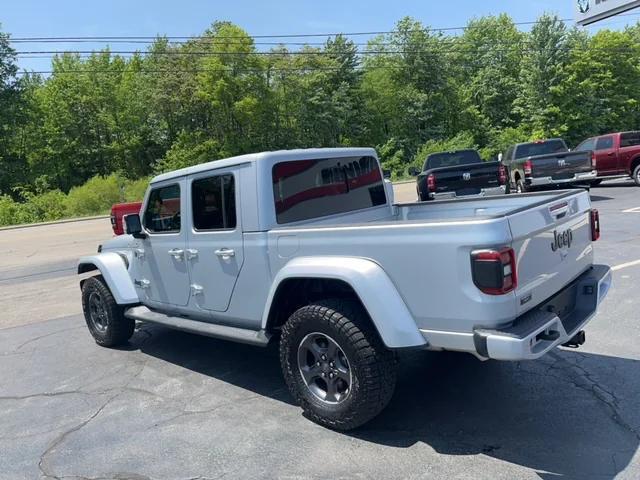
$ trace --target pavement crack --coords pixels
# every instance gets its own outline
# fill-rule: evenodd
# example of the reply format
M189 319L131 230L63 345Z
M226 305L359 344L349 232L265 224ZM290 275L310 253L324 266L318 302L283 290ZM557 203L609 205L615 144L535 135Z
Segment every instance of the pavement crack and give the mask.
M75 326L73 327L67 328L32 338L24 342L15 348L12 353L16 353L20 351L24 347L29 344L48 337L69 331L76 329L83 328L83 326Z
M550 355L560 361L564 364L562 368L569 369L582 380L582 383L574 380L570 380L573 385L592 395L598 401L607 407L611 414L610 417L616 424L633 435L640 442L640 433L631 425L623 419L620 413L619 400L613 390L609 390L599 383L587 369L583 365L584 359L580 353L576 353L576 363L569 361L560 354L552 351Z
M106 400L93 414L83 421L76 425L66 430L59 435L51 442L49 446L40 456L38 467L46 479L47 478L51 478L56 480L60 480L62 477L56 475L52 472L47 463L47 458L68 436L84 427L99 415L107 406L107 405L121 393L117 393Z
M69 391L49 392L45 392L26 395L20 396L0 396L0 401L5 400L22 400L41 397L53 397L69 395L92 395L92 393L87 392L80 390L67 390Z

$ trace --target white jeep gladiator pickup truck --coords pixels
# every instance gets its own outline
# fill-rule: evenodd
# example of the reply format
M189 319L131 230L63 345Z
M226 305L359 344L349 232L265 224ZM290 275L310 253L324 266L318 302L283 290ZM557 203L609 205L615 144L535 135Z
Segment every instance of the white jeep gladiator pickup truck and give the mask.
M135 322L150 322L190 332L261 346L278 339L281 365L288 388L310 418L330 428L345 430L362 425L381 411L390 400L395 386L396 350L409 348L470 352L481 359L516 360L535 359L562 344L576 346L584 342L583 327L594 315L611 284L610 267L593 264L593 241L599 237L599 219L586 192L569 191L392 205L374 149L345 148L267 152L225 159L160 175L151 181L141 212L125 218L127 234L104 243L97 254L79 260L78 273L95 273L81 281L83 310L88 328L98 344L108 347L126 342L134 332Z

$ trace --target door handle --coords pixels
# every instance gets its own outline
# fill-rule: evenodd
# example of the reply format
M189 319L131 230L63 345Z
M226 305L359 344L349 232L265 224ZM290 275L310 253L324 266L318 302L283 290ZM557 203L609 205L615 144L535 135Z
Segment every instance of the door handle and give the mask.
M235 255L235 251L232 249L226 248L223 248L219 249L214 252L217 256L222 258L225 259L236 256Z
M186 259L189 260L199 257L198 256L198 250L194 249L188 249L185 251Z
M614 156L614 152L611 152L606 155L610 156Z
M168 253L169 255L174 257L174 259L178 260L182 260L182 259L184 256L184 250L175 248L168 251Z

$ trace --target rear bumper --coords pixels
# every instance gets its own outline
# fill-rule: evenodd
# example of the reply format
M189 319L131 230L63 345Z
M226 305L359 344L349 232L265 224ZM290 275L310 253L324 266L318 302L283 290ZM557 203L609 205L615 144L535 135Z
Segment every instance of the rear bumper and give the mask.
M612 282L611 269L605 265L595 265L545 303L516 319L510 326L497 329L474 329L473 339L476 351L481 357L499 360L527 360L539 358L554 348L567 342L584 327L595 314L599 305L607 294Z
M458 198L472 199L470 198L480 198L488 196L505 195L505 186L496 187L481 189L478 194L466 195L462 195ZM435 200L454 199L458 197L455 191L450 192L434 193L430 193L429 196L430 199Z
M554 179L550 176L546 177L531 177L525 178L525 183L530 186L561 185L580 183L587 183L597 179L597 170L593 170L589 172L579 173L574 174L573 177L565 179Z

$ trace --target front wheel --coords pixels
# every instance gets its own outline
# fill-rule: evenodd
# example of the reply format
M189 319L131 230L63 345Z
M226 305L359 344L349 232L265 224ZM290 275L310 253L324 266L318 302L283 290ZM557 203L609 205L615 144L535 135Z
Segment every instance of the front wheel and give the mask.
M135 321L124 316L124 307L117 304L109 288L106 284L102 276L98 275L85 280L82 285L82 304L85 320L88 328L96 343L105 347L111 347L120 345L126 342L133 334L135 326Z
M524 193L528 191L526 186L522 180L518 180L516 186L516 192L519 193Z
M637 186L640 186L640 164L636 166L633 172L632 177Z
M293 313L282 329L280 348L280 361L285 380L292 395L310 419L326 427L344 431L353 429L364 424L380 413L392 398L396 380L396 363L394 354L385 347L366 314L358 302L342 299L329 299L303 307Z

